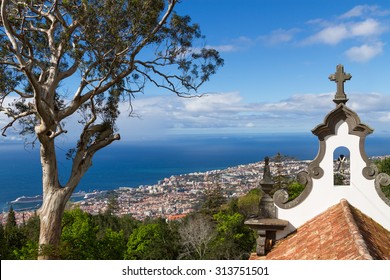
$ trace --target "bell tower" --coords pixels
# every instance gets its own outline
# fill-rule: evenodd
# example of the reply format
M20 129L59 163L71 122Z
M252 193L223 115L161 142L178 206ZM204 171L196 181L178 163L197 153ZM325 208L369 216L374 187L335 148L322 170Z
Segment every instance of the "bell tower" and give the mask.
M370 162L365 151L365 138L374 130L361 122L358 114L346 106L348 99L344 91L344 83L353 77L349 74L345 73L343 65L338 65L335 73L329 76L329 80L337 82L337 90L333 100L337 106L325 116L324 121L313 129L312 133L318 138L319 148L317 156L309 165L308 169L299 173L297 177L298 181L305 186L304 191L295 199L290 201L286 190L280 190L275 193L274 198L275 205L277 206L278 218L289 221L289 225L283 233L278 233L280 239L306 222L335 204L339 203L341 199L346 199L352 205L356 207L390 231L390 200L386 198L381 190L381 186L390 184L390 177L384 173L379 174L375 165ZM336 156L336 152L341 148L348 152L349 158L342 154ZM336 175L342 176L348 174L348 179L335 180Z

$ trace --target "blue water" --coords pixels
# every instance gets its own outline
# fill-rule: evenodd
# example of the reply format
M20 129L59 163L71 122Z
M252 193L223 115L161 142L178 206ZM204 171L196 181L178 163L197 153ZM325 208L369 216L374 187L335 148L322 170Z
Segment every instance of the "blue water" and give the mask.
M125 186L132 187L157 183L161 179L174 175L217 169L260 161L266 156L273 156L278 152L301 159L314 159L318 150L317 138L310 134L275 134L271 135L219 136L183 136L157 142L127 143L117 142L97 153L94 158L93 164L75 191L107 190ZM23 143L13 144L0 143L0 211L9 209L7 203L21 196L33 196L42 194L40 161L39 160L39 149L25 149ZM366 151L369 156L390 154L389 137L375 137L369 136L366 142ZM68 178L71 166L71 161L65 159L64 155L67 150L66 145L59 145L57 153L59 158L58 163L60 171L60 180L63 185Z

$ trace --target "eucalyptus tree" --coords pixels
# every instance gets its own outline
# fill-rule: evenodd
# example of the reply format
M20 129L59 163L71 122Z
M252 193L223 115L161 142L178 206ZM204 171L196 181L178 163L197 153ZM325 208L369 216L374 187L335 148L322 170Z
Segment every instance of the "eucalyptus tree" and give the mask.
M195 43L203 41L199 26L192 23L189 16L181 16L174 11L179 1L174 0L39 0L1 0L0 35L0 109L9 119L1 131L3 135L10 134L9 129L14 126L22 135L31 134L35 142L39 144L42 169L43 203L39 210L40 224L39 247L58 247L61 233L61 221L66 203L92 162L92 158L97 151L120 139L115 123L119 114L119 103L123 101L131 102L135 94L145 90L145 84L149 83L165 91L170 91L180 96L197 94L200 85L207 81L223 63L217 51ZM66 132L65 123L72 116L76 116L82 127L77 143L71 153L72 167L67 182L60 184L57 165L56 142ZM45 253L54 250L41 250L40 259L51 258L56 254Z

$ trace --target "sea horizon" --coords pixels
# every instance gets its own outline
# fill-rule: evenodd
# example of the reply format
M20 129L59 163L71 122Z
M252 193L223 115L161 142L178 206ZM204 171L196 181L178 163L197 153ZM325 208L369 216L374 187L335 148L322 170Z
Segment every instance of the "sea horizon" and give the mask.
M179 136L157 141L150 141L118 142L96 153L93 164L74 192L91 192L95 190L110 190L122 187L138 187L144 185L152 185L167 177L194 172L202 172L262 161L265 156L272 157L278 153L301 160L312 160L316 157L318 150L318 139L314 136L307 133L277 133L273 134L239 135L215 135ZM0 211L9 211L9 202L23 196L30 197L42 194L41 177L41 168L39 158L39 147L32 148L25 148L23 143L4 143L0 144L0 175L2 179L0 193ZM389 136L371 136L366 138L366 152L369 157L373 156L390 155ZM57 147L60 184L65 184L70 170L71 161L64 158L69 146L64 144Z

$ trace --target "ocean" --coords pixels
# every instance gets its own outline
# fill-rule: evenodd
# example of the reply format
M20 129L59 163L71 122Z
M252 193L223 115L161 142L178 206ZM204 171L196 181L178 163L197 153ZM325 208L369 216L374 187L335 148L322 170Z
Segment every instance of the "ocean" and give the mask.
M166 177L194 172L221 169L233 166L261 161L267 156L274 156L279 152L284 155L292 156L298 159L314 159L318 150L318 142L316 137L310 134L269 134L265 135L208 136L183 136L157 141L129 142L116 142L96 154L92 166L82 180L75 191L91 192L95 190L109 190L121 187L136 187L143 185L154 184ZM39 148L24 148L23 143L0 143L0 211L8 211L10 202L22 196L30 197L42 194L41 177L41 168L39 158ZM390 155L390 137L370 136L366 138L366 151L368 156L385 155ZM68 148L64 144L59 146L57 151L60 180L63 185L68 178L72 162L68 160L64 156Z

